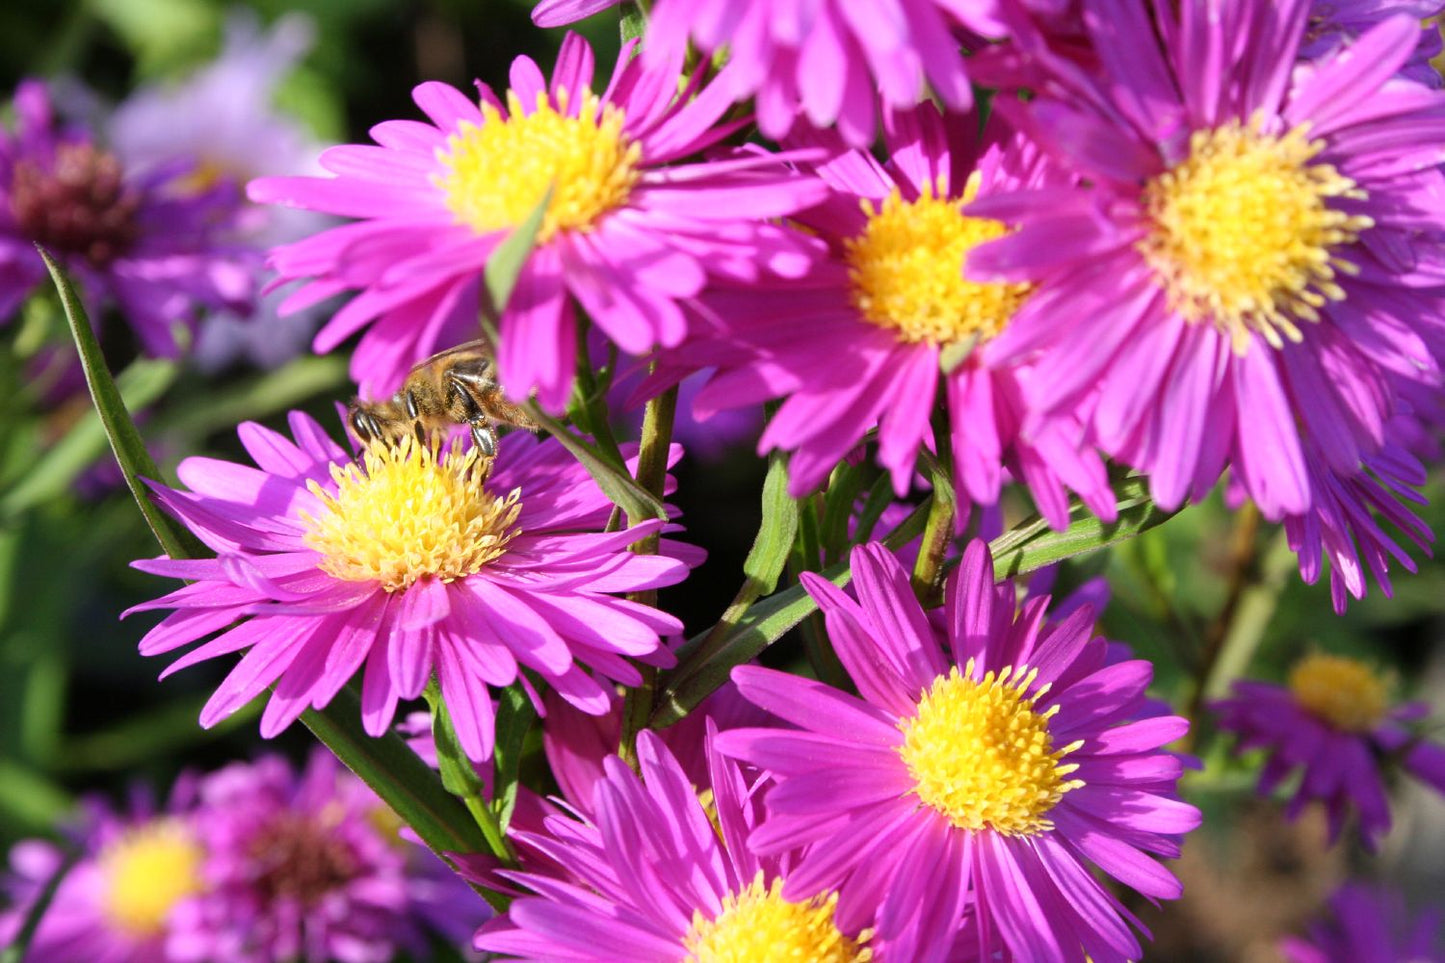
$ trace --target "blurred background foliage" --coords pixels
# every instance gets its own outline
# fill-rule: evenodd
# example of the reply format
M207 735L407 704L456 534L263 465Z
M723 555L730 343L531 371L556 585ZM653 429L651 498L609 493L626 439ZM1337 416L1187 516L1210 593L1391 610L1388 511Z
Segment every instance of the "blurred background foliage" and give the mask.
M49 834L80 793L103 790L118 798L135 778L165 789L182 767L210 768L260 751L255 707L206 732L195 718L226 667L206 663L158 685L162 661L141 659L135 645L157 616L117 620L118 613L171 587L127 567L130 561L157 551L118 477L83 388L57 383L46 353L64 342L64 324L54 298L45 294L0 328L0 848L28 835ZM1227 670L1279 681L1294 658L1314 647L1362 656L1394 671L1403 695L1433 698L1439 718L1445 674L1439 643L1445 566L1422 558L1418 575L1398 571L1393 601L1375 591L1341 618L1333 613L1325 585L1304 586L1278 529L1226 508L1219 494L1138 539L1064 566L1060 590L1104 574L1113 592L1102 628L1157 664L1157 694L1184 710L1196 695L1193 682L1210 649L1229 638ZM283 12L304 11L317 25L315 48L279 90L278 101L326 142L364 140L367 127L383 119L416 116L409 90L422 79L442 79L465 89L475 77L504 89L510 59L523 52L549 65L563 34L531 27L528 0L254 0L250 5L267 23ZM1285 827L1276 809L1249 802L1253 771L1230 757L1205 724L1194 746L1210 765L1185 783L1208 817L1181 866L1187 899L1163 914L1146 913L1160 959L1260 959L1275 935L1294 926L1360 857L1346 845L1327 852L1317 823ZM222 24L234 4L220 0L7 0L0 8L0 86L9 92L23 76L74 77L115 102L140 83L182 78L220 50ZM209 375L181 363L141 359L120 323L105 326L107 355L165 473L187 454L240 458L233 426L250 418L279 426L286 408L303 407L335 425L334 405L351 394L343 355L300 358L273 372L234 367ZM756 524L764 463L745 445L709 465L682 463L677 498L694 541L710 550L709 563L661 599L695 632L715 620L740 582L740 564ZM1443 891L1445 817L1437 800L1422 795L1400 808L1384 854L1389 875L1417 891ZM606 65L618 49L616 17L601 16L582 26ZM1441 484L1432 482L1426 518L1438 532L1445 526ZM295 757L310 740L295 726L278 744Z

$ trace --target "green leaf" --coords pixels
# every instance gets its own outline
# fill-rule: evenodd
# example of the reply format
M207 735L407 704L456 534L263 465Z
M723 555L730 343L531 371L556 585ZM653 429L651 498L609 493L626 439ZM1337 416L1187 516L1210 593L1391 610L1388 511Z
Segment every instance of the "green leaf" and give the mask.
M233 427L241 421L261 418L287 410L318 396L337 395L348 382L345 359L338 355L297 357L277 370L257 374L209 394L205 404L168 412L156 419L156 431L193 436L201 436Z
M630 518L666 518L666 511L662 501L640 486L622 466L612 463L598 449L570 431L559 421L540 409L535 403L528 403L526 407L529 415L580 461L608 498L626 512Z
M554 188L550 186L541 201L517 227L492 251L484 269L484 287L490 303L490 318L487 311L483 313L483 328L494 346L498 344L497 328L522 270L535 246Z
M23 963L32 940L43 916L53 900L62 882L81 857L78 849L70 849L37 895L35 900L25 913L24 921L14 939L0 954L0 963Z
M1115 484L1118 515L1116 522L1104 523L1075 498L1071 508L1071 523L1065 531L1054 531L1042 517L1035 516L993 540L989 545L997 576L1001 579L1029 573L1068 558L1093 551L1133 537L1162 523L1177 513L1162 511L1149 496L1147 479L1140 476L1130 476Z
M678 721L726 681L733 667L749 662L815 610L817 604L799 583L750 607L732 630L719 637L714 637L712 631L689 640L679 652L679 665L663 675L659 685L656 710L650 722L652 728L661 728ZM925 501L882 541L887 548L896 549L914 539L923 531L930 503ZM841 587L851 581L851 570L845 561L824 569L820 574Z
M633 40L640 40L645 34L648 22L648 14L641 4L631 3L624 7L620 20L620 35L623 43Z
M845 462L836 469L825 490L820 531L820 538L826 563L839 560L849 542L848 525L864 483L863 469L856 465L850 465Z
M165 552L173 558L183 558L205 551L198 540L185 529L174 524L152 500L142 478L159 479L160 474L149 454L107 366L91 325L68 277L47 251L36 246L56 286L71 333L77 347L89 390L128 487L148 525Z
M494 749L494 759L496 776L492 807L504 832L509 825L515 806L520 777L520 769L526 737L536 716L535 707L520 685L515 685L499 692L496 720L496 739Z
M87 412L56 444L42 454L17 484L0 499L0 517L11 519L23 511L57 496L68 490L78 476L103 455L107 447L106 433L96 411ZM155 402L174 382L179 367L172 361L142 358L133 363L116 378L116 385L127 410L143 408Z
M3 815L3 824L9 832L42 831L53 828L57 815L70 810L73 801L63 788L39 773L13 760L0 759L0 811Z

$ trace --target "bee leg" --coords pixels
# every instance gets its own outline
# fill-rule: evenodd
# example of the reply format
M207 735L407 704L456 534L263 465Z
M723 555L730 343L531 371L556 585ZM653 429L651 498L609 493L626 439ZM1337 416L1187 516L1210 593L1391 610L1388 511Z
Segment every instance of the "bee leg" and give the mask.
M421 421L419 420L413 423L414 433L419 445L425 448L429 440L425 429Z
M356 457L359 463L362 459L365 449L372 441L381 437L381 430L373 415L369 412L355 406L350 410L349 424L361 445Z
M490 458L495 456L497 448L497 437L494 428L488 423L484 421L474 421L470 423L471 436L476 446L483 456Z
M415 394L412 390L408 389L401 394L401 398L407 417L419 422L420 414Z

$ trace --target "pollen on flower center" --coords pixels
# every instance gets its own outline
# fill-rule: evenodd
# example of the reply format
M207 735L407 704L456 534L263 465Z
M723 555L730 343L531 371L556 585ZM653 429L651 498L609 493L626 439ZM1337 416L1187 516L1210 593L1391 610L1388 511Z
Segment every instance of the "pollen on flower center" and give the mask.
M1044 685L1031 698L1024 695L1037 678L1037 670L1017 670L1010 666L973 680L975 663L971 658L961 674L956 665L947 676L939 676L921 699L913 716L899 722L905 740L898 750L915 782L914 791L922 802L948 818L958 828L975 831L986 829L1013 836L1036 834L1053 828L1046 815L1067 792L1084 784L1064 778L1079 767L1061 763L1062 757L1080 747L1080 741L1055 751L1047 724L1059 707L1038 713L1034 702L1048 690Z
M793 904L781 897L782 879L776 879L765 888L761 871L746 889L725 897L722 910L712 921L696 911L684 943L687 963L753 963L760 960L805 960L820 963L865 963L873 958L872 950L864 946L872 933L866 930L856 941L841 933L834 922L837 893Z
M1264 134L1258 117L1247 125L1237 122L1193 133L1188 159L1156 177L1144 188L1144 208L1153 225L1140 249L1169 295L1171 306L1190 322L1208 321L1230 336L1234 351L1242 354L1255 332L1276 348L1303 337L1297 322L1319 320L1318 307L1346 296L1335 275L1354 272L1354 266L1336 255L1335 249L1353 242L1375 222L1367 216L1350 214L1332 205L1341 199L1362 200L1366 194L1329 164L1309 162L1323 149L1323 142L1309 140L1304 125L1280 135Z
M176 820L160 819L128 831L104 848L99 857L100 870L105 882L103 909L106 917L113 926L137 937L148 937L160 933L173 907L183 899L200 891L203 885L200 870L204 851L187 829Z
M596 95L586 90L575 110L569 110L569 91L558 91L556 107L539 91L534 109L526 114L514 92L508 92L508 115L504 117L496 107L482 103L483 124L463 123L438 156L443 171L434 178L455 218L480 234L513 228L522 223L552 190L538 237L543 243L559 231L587 231L604 215L625 203L639 177L640 147L623 134L624 114L612 105L603 106Z
M973 282L963 277L966 254L977 245L1003 236L1009 229L999 221L964 216L959 209L976 195L979 177L973 174L962 198L949 198L943 188L928 187L916 201L905 202L896 188L878 207L864 201L868 222L861 234L845 242L845 256L850 272L853 302L867 321L894 330L902 341L946 345L977 337L985 340L999 334L1029 293L1029 285Z
M483 490L491 463L474 449L439 452L407 435L397 447L374 443L364 451L364 471L353 464L332 465L331 473L337 487L333 496L312 480L308 486L325 507L316 517L304 512L300 515L309 528L304 542L323 555L320 568L342 580L379 582L389 591L401 590L425 576L449 581L473 574L505 552L507 544L518 532L513 525L521 509L519 489L499 498Z
M1300 660L1290 671L1288 681L1289 687L1300 706L1337 729L1347 732L1364 732L1373 729L1383 718L1388 708L1388 686L1385 679L1355 659L1316 652Z

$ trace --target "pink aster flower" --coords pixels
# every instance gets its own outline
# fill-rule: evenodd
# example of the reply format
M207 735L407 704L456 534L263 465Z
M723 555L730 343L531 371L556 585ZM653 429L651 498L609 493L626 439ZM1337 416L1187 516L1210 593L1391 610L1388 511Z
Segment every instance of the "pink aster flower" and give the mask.
M473 449L371 446L357 464L308 415L291 413L292 439L248 422L237 433L258 468L207 458L187 458L177 470L188 491L155 486L158 499L218 555L193 561L162 558L134 563L144 571L190 581L184 588L132 610L175 609L141 640L142 654L160 654L209 636L210 640L180 657L163 675L207 659L246 651L200 714L207 727L274 685L261 725L263 736L276 735L309 707L322 707L361 669L363 723L374 736L386 731L401 700L416 698L435 675L465 751L474 761L491 758L494 714L488 687L527 681L518 666L529 668L583 712L605 713L609 704L605 681L636 685L642 678L630 659L666 666L673 659L662 638L680 633L681 623L659 610L614 596L680 582L701 553L664 540L665 555L635 555L627 547L664 527L657 519L617 532L604 531L613 507L584 469L556 441L514 432L503 440L494 466Z
M976 251L968 263L971 277L1038 285L996 345L996 354L1036 358L1024 400L1035 413L1085 410L1095 442L1115 457L1149 473L1154 498L1168 509L1210 490L1227 462L1268 518L1305 513L1315 499L1305 438L1329 471L1348 478L1383 445L1400 378L1438 386L1445 304L1440 243L1445 191L1438 165L1445 126L1445 95L1395 75L1417 47L1419 25L1408 16L1385 19L1344 50L1311 64L1295 65L1310 9L1305 1L1083 0L1084 19L1098 60L1096 69L1081 67L1036 42L984 53L977 67L1002 86L1029 85L1036 97L1000 96L997 107L1079 174L1088 187L1045 188L983 198L968 212L1018 224L1020 229Z
M1329 914L1310 925L1307 938L1289 937L1279 947L1290 963L1445 963L1445 948L1441 942L1441 933L1445 931L1445 916L1437 906L1417 914L1410 913L1400 895L1376 886L1350 882L1339 889L1329 900Z
M984 959L1117 963L1140 958L1141 948L1129 925L1143 928L1094 874L1095 869L1152 899L1176 899L1181 886L1153 857L1178 855L1181 837L1200 822L1199 812L1175 796L1182 760L1161 748L1187 731L1186 720L1151 713L1143 695L1153 669L1140 659L1110 663L1107 641L1092 634L1093 612L1085 605L1055 624L1045 620L1046 598L1032 599L1017 610L1013 585L997 584L985 543L973 541L948 587L943 630L935 628L917 602L902 566L878 544L860 546L851 557L858 602L825 580L804 574L805 584L822 609L830 638L860 695L772 670L740 666L732 675L744 696L798 728L736 729L718 736L718 750L764 769L778 781L766 799L767 816L748 843L761 854L806 847L782 894L839 888L839 922L845 929L873 919L887 958L914 961L947 960L956 939Z
M760 130L775 141L787 136L800 120L817 128L834 127L850 145L865 147L872 141L880 102L891 108L910 108L931 93L952 109L963 110L972 106L972 92L957 32L960 28L993 39L1005 33L1000 6L995 0L877 0L868 4L845 0L658 0L650 13L643 55L658 62L681 56L691 43L707 54L727 52L727 68L720 82L727 83L734 99L754 98Z
M567 36L550 84L528 57L515 60L506 102L479 85L480 104L440 82L417 86L413 97L431 122L387 121L371 131L379 146L341 146L325 152L321 164L336 176L324 178L263 178L250 185L252 199L319 210L361 220L275 250L271 261L284 279L313 278L287 301L294 309L344 291L361 291L321 331L314 347L324 352L370 324L352 359L352 373L367 396L393 392L413 363L437 350L475 337L479 290L484 268L499 244L550 196L538 237L500 322L499 374L515 399L537 389L539 404L558 412L568 399L576 353L576 305L627 353L638 354L680 341L686 326L679 303L699 293L712 275L751 281L764 267L786 271L802 264L791 235L763 222L817 199L819 188L788 173L769 154L750 152L679 164L736 130L744 121L722 122L731 102L723 89L696 76L681 88L678 66L649 68L625 46L605 94L592 93L593 51L578 35Z
M756 823L764 794L758 790L757 777L707 750L712 805L705 808L681 764L656 734L644 730L636 739L640 778L615 754L604 761L605 774L595 787L593 819L552 816L543 834L522 834L520 840L544 852L568 874L562 878L531 873L504 874L535 893L516 900L505 915L484 926L476 936L476 948L529 960L661 963L718 959L799 959L859 963L872 958L865 946L868 934L839 928L834 919L836 896L824 893L781 896L789 857L759 857L749 850L745 838Z
M323 749L316 749L299 775L279 756L230 765L204 778L194 822L206 852L200 893L178 910L185 938L172 940L172 958L189 963L330 963L389 963L401 950L420 960L428 957L427 920L443 909L477 926L489 915L485 904L454 874L439 875L428 867L442 868L435 857L397 835L401 823L370 790Z
M1082 426L1071 413L1025 428L1024 395L1032 375L1025 367L995 353L993 341L1030 299L1027 286L967 282L961 273L974 248L1006 232L1004 224L961 213L973 199L1027 187L1049 178L1049 167L1017 138L980 145L969 135L973 118L947 117L928 105L885 115L885 135L892 159L885 165L824 135L830 156L815 171L832 192L826 203L795 216L829 251L803 278L710 292L702 302L714 329L668 357L681 367L717 365L720 371L695 399L695 412L704 418L721 408L756 405L771 398L785 398L760 439L759 450L790 450L790 490L800 495L820 485L836 465L876 427L879 462L891 472L897 492L907 492L921 447L934 447L933 417L940 393L949 414L949 440L959 492L976 503L993 506L1008 475L1026 483L1047 518L1058 528L1068 524L1068 489L1077 490L1095 514L1112 520L1116 505L1101 458L1082 442Z
M28 80L15 92L15 129L0 128L0 321L5 320L48 275L34 248L38 242L50 251L77 282L91 317L98 320L100 307L114 305L134 329L146 352L173 357L180 351L173 328L180 325L194 331L198 308L245 310L253 297L255 256L226 240L241 201L235 186L222 184L199 192L178 190L193 166L189 160L139 172L128 170L86 132L60 125L45 85Z
M194 780L181 779L165 809L158 811L136 792L130 813L121 814L99 799L87 802L69 843L82 853L64 877L40 920L26 959L48 963L181 963L172 942L186 937L179 907L203 889L202 865L207 853L192 818ZM65 861L65 850L49 841L23 840L10 851L10 872L4 879L4 888L15 904L0 916L0 945L9 945L23 924L33 902Z
M1317 653L1300 660L1290 671L1287 687L1248 679L1234 683L1234 697L1211 704L1220 727L1238 735L1238 752L1261 748L1267 754L1257 789L1266 796L1294 774L1300 779L1286 812L1292 820L1313 800L1325 803L1332 838L1337 838L1351 812L1357 812L1360 834L1371 849L1392 823L1384 778L1387 770L1399 768L1445 794L1445 747L1427 741L1415 730L1430 709L1423 701L1390 705L1387 679L1355 659Z

